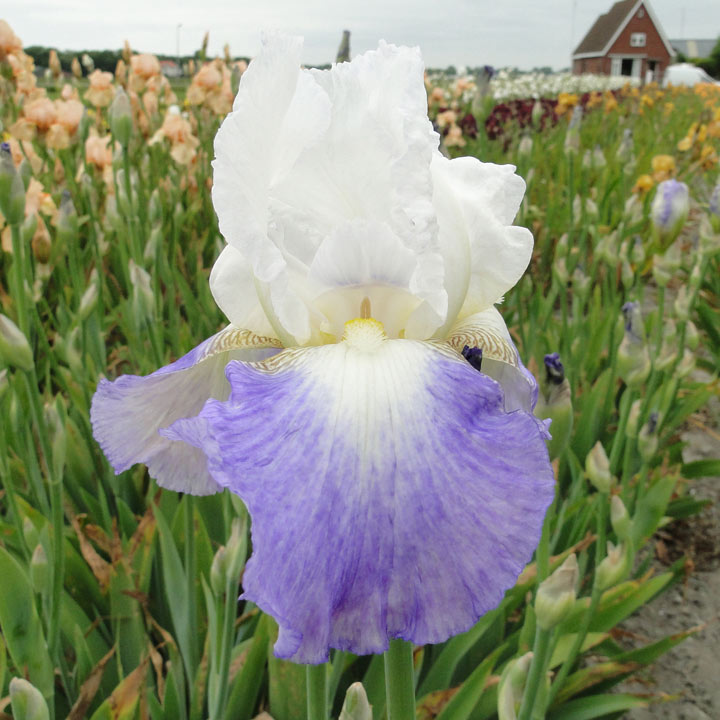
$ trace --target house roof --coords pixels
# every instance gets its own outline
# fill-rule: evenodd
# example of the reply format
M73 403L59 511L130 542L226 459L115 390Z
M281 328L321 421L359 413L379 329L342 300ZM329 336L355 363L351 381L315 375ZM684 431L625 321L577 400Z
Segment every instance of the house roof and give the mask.
M608 12L598 17L594 24L572 54L589 53L595 53L602 54L611 39L619 27L636 4L637 0L621 0L620 2L616 2Z
M709 57L717 41L714 37L710 39L671 39L670 42L674 49L689 58L705 58Z
M663 30L650 5L649 0L622 0L615 3L608 12L599 17L573 53L573 58L584 57L603 56L607 54L615 41L634 15L636 9L643 6L660 37L669 55L673 56L675 52Z

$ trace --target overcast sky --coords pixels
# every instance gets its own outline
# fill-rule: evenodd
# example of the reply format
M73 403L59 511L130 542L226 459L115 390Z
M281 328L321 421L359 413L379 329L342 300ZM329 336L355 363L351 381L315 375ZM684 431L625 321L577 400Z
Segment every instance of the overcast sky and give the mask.
M345 0L113 0L3 0L0 16L8 21L26 45L43 45L64 49L117 49L127 37L135 51L175 54L178 35L180 54L191 54L200 45L204 31L210 31L210 55L220 54L226 42L235 56L256 54L262 29L278 29L305 36L305 63L319 64L333 60L343 28L352 30L352 55L376 47L380 38L394 43L420 46L427 67L492 65L497 67L516 66L525 69L548 65L557 69L568 66L571 46L576 45L600 13L606 12L613 3L594 0ZM652 8L669 38L711 38L720 35L720 0L653 0Z

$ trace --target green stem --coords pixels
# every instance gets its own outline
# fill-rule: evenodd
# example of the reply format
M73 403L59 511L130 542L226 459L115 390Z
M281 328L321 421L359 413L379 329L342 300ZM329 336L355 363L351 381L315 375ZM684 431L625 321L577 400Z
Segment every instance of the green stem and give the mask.
M552 635L552 630L545 630L537 626L533 650L533 657L526 684L518 720L530 720L534 709L539 689L545 675L550 647L550 639Z
M236 581L228 577L226 580L224 597L221 601L221 609L222 625L217 673L218 681L218 695L210 701L211 713L210 720L217 720L224 716L229 684L229 673L231 656L235 637L235 621L237 614L237 591ZM211 711L214 703L215 712Z
M319 665L306 665L306 672L307 704L307 720L327 720L328 716L327 675L327 664L321 664Z
M583 618L582 624L577 633L570 651L560 670L557 674L548 694L546 707L549 708L558 692L562 687L583 645L602 594L597 582L595 582L593 588L588 609ZM595 570L597 568L604 556L605 551L606 529L609 500L609 496L603 493L598 493L597 497L599 505L597 527L597 537L595 551Z
M394 639L390 641L388 652L384 654L385 662L385 678L388 720L415 720L415 706L413 648L412 644L399 639Z
M192 627L196 627L197 619L196 594L196 582L197 578L196 561L194 515L194 499L192 495L184 495L185 507L185 558L186 588L188 607L188 616ZM190 653L189 664L192 669L193 677L197 666L198 656L197 633L191 632L189 636L190 644Z
M11 226L11 233L13 253L13 269L15 289L15 300L17 311L17 324L30 343L29 330L29 324L25 288L24 257L21 234L21 227L18 223Z

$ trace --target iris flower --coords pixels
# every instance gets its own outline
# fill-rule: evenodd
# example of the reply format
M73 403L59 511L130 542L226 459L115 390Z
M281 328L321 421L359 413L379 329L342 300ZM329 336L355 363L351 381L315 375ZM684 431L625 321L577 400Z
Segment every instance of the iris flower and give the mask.
M201 495L228 489L241 497L252 517L252 553L243 577L243 596L278 620L277 656L305 663L325 662L331 647L362 654L383 652L394 637L420 644L440 642L467 629L499 602L533 554L554 489L544 425L532 415L538 387L521 362L496 304L519 279L530 261L533 239L528 230L511 225L526 188L511 166L486 165L471 156L449 160L438 151L438 137L429 121L420 52L387 44L327 71L300 69L301 39L270 35L242 78L233 108L215 139L213 200L226 245L211 271L210 289L231 324L173 363L145 377L128 375L100 383L91 408L94 434L117 473L141 462L164 488Z

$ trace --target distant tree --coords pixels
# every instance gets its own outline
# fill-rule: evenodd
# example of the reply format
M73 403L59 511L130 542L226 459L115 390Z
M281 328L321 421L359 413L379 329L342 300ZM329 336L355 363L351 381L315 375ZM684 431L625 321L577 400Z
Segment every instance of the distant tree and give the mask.
M457 75L457 70L455 66L454 65L450 65L444 70L445 74L449 76L453 76Z
M49 63L49 53L50 49L42 46L30 46L23 49L27 54L32 57L37 67L48 67Z
M121 56L121 50L63 50L57 52L62 68L69 72L73 57L80 57L86 52L93 60L95 68L106 71L114 72L117 62ZM49 55L51 48L43 46L30 46L24 49L26 53L32 57L37 67L48 67L49 63Z

